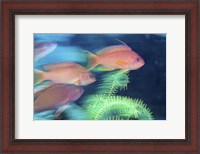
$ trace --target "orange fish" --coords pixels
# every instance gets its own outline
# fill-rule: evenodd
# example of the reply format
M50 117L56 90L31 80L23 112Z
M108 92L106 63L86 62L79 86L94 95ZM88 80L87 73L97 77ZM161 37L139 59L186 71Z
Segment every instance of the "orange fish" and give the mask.
M35 85L43 81L48 80L52 81L54 83L68 84L79 85L83 86L86 85L90 84L96 81L96 79L94 75L85 68L78 64L70 62L65 62L61 63L51 64L43 66L47 71L43 71L37 70L34 71L34 79Z
M132 70L136 70L143 66L145 63L142 57L139 55L129 47L123 42L123 45L116 45L108 47L105 48L97 52L96 55L88 51L86 51L89 55L90 59L88 63L88 69L90 70L94 68L99 65L101 66L97 69L103 71L108 71L118 69L122 69L127 71ZM121 40L120 42L122 42Z
M57 113L64 111L62 110L67 108L65 108L70 102L73 102L79 99L82 95L84 91L84 90L82 87L71 85L55 84L41 91L34 94L35 99L34 104L34 110L35 112L39 112L47 110L57 109ZM58 110L62 109L61 111ZM59 108L60 106L61 108ZM63 106L64 108L62 108Z

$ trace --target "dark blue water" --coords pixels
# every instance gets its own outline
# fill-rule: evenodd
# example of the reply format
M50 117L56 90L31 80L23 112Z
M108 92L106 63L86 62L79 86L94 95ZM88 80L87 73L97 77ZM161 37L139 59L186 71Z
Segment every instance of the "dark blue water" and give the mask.
M55 41L59 46L51 53L37 62L35 64L35 68L45 64L63 62L75 62L80 64L84 66L87 62L87 56L83 52L83 50L87 50L94 53L99 50L106 47L113 45L117 45L122 44L115 39L121 40L124 42L141 56L145 61L145 65L141 68L137 70L130 72L130 82L126 91L119 91L118 94L121 95L142 99L146 105L150 108L153 113L154 118L157 120L162 120L166 119L166 34L34 34L34 41ZM97 82L86 87L85 88L85 92L83 96L87 95L94 92ZM76 104L82 105L81 99ZM98 81L98 72L96 75Z

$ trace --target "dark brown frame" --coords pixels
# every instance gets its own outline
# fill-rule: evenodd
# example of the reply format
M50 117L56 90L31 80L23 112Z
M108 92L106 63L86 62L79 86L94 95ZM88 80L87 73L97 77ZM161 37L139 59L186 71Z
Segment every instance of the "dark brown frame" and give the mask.
M198 99L199 86L198 79L199 75L198 52L198 22L199 0L168 0L162 1L157 0L145 2L137 0L128 0L104 1L67 1L50 1L52 0L28 1L13 0L9 1L5 1L1 2L2 8L2 37L1 68L1 73L2 77L1 81L2 85L1 92L2 99L0 120L2 121L1 125L2 135L2 148L0 152L5 153L12 152L46 152L50 153L61 152L111 152L115 153L124 152L149 152L153 153L158 152L165 152L170 153L174 152L179 153L200 153L198 124L200 115L200 111ZM185 30L186 38L186 49L185 53L186 57L186 62L185 66L186 72L185 77L186 75L186 103L185 101L186 109L186 139L164 139L160 140L156 139L145 139L141 140L137 139L132 140L128 139L119 140L115 139L109 140L80 139L74 140L68 139L57 140L59 139L51 140L19 139L15 139L15 81L15 15L20 15L30 15L34 14L41 15L45 14L49 15L56 14L68 14L75 15L80 14L97 15L101 14L106 15L115 15L119 14L123 15L127 14L158 15L185 15L186 19L186 32Z

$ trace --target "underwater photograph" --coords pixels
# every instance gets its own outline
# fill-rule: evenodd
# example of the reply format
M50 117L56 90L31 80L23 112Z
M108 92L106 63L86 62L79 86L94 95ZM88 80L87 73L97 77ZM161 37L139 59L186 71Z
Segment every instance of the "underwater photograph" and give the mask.
M34 112L33 119L36 120L166 120L166 34L87 34L43 33L33 33L34 41L34 85L33 89L34 93Z

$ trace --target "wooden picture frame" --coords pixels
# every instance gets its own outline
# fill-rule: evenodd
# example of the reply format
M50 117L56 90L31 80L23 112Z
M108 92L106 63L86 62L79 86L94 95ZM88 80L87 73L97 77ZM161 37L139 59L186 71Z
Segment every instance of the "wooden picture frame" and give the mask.
M148 2L132 1L121 1L123 0L109 2L103 1L51 1L47 1L43 0L39 1L16 1L5 1L1 2L2 8L2 42L1 62L2 60L1 71L2 77L1 81L2 85L1 90L2 101L1 105L2 109L1 117L2 123L1 127L2 133L2 153L25 152L74 152L111 152L115 153L120 152L157 152L194 153L200 153L199 138L199 129L200 117L199 112L200 112L198 96L199 88L199 68L198 59L199 53L198 46L199 39L198 34L199 18L198 14L199 8L199 1L194 0L183 1L179 0L173 1L169 0L156 2L152 1ZM62 14L69 15L185 15L185 50L186 48L185 55L185 83L186 87L185 96L186 100L185 105L185 139L39 139L15 139L15 62L15 15L64 15Z

